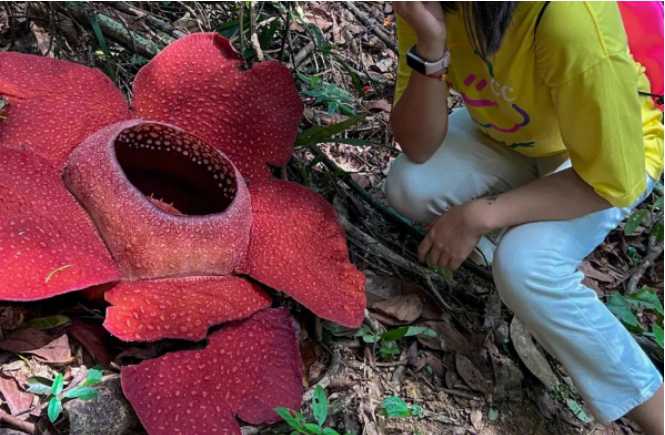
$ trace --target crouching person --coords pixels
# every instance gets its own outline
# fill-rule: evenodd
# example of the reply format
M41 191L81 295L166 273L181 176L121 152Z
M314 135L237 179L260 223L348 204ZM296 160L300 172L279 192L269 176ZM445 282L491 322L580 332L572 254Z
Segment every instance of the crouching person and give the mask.
M385 187L390 204L409 218L429 226L429 232L418 248L419 259L431 265L455 270L467 258L492 265L495 282L502 298L543 346L563 363L594 415L604 424L628 414L650 434L663 434L663 378L626 329L585 284L577 266L649 194L663 167L663 128L661 112L649 96L650 84L644 71L630 53L620 11L615 2L522 2L396 2L400 61L391 126L404 152L392 165ZM449 86L464 98L464 108L448 113Z

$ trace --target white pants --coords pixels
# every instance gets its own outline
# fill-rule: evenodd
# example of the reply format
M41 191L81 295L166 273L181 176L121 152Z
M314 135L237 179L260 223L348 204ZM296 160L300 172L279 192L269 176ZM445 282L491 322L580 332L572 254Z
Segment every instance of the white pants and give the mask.
M595 291L582 284L583 274L577 270L580 264L653 188L653 180L649 179L649 188L633 206L628 208L611 208L566 221L548 221L525 224L508 229L501 238L494 254L493 269L494 280L504 303L511 308L541 344L565 366L593 414L604 424L617 419L652 396L663 382L660 374L630 334L598 298ZM417 222L429 223L452 205L464 203L474 198L506 191L570 166L564 155L540 159L528 158L494 142L479 131L465 109L451 113L447 137L438 151L424 164L414 164L401 154L393 163L385 185L388 201L397 210Z

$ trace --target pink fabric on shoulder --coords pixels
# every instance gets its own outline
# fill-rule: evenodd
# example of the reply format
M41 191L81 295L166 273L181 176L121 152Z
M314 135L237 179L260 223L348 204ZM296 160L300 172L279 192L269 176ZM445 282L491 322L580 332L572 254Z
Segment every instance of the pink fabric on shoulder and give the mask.
M631 52L636 60L646 68L646 73L651 85L651 94L663 95L663 49L664 45L663 14L663 3L659 1L651 1L637 2L619 1L618 5L621 13ZM662 97L660 102L656 102L660 110L663 111Z

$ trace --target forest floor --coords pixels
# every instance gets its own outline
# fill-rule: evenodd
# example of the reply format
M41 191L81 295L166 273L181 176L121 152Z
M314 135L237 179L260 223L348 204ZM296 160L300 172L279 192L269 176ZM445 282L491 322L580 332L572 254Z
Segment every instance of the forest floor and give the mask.
M387 206L381 189L390 164L400 151L388 128L398 56L394 38L395 20L390 3L374 2L233 3L149 2L66 3L16 2L0 4L0 49L66 59L102 69L131 99L131 83L136 72L161 48L184 33L216 31L233 39L251 61L257 52L246 42L254 29L265 57L283 61L292 71L305 105L302 133L286 175L331 199L347 232L352 261L367 277L368 311L363 329L354 332L323 321L285 300L302 325L301 342L308 391L302 413L311 421L311 398L314 385L324 386L330 405L328 425L341 433L372 434L639 434L638 428L625 418L604 428L589 415L563 367L536 344L499 299L487 270L466 266L451 277L418 264L414 253L423 230L394 214ZM49 424L43 401L25 391L27 377L52 378L57 372L72 380L83 368L102 364L106 378L116 378L120 364L160 355L172 344L128 345L112 339L101 327L104 308L71 295L39 303L0 305L0 425L35 433L67 433L74 424L65 418ZM585 280L629 327L652 358L662 367L662 349L654 325L662 324L662 308L653 297L663 298L662 183L634 216L613 232L582 264ZM243 427L243 433L290 433L285 423L269 427ZM459 106L459 98L452 96L450 105Z

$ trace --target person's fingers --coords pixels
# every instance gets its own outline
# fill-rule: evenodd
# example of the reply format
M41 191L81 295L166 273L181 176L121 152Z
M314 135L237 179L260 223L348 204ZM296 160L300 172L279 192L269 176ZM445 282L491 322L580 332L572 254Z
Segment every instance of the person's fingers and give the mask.
M432 239L430 233L428 233L425 237L420 244L418 248L418 258L421 263L424 263L426 259L426 256L430 250L432 246Z
M439 262L442 255L443 254L441 250L437 249L435 245L433 245L429 252L428 252L426 257L427 261L427 264L431 267L438 267Z
M458 269L461 265L464 260L463 258L457 257L453 257L449 260L448 265L448 269L452 271L454 271Z

